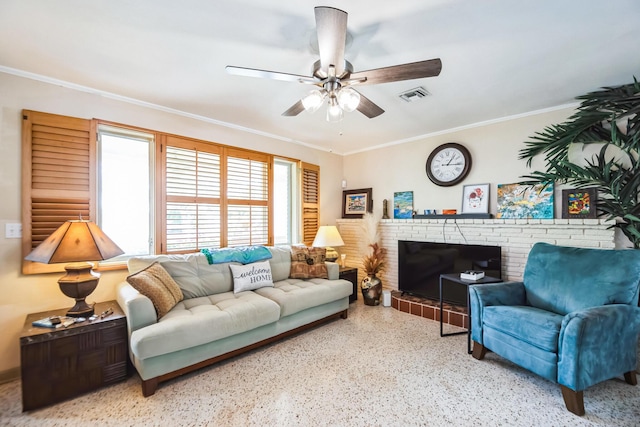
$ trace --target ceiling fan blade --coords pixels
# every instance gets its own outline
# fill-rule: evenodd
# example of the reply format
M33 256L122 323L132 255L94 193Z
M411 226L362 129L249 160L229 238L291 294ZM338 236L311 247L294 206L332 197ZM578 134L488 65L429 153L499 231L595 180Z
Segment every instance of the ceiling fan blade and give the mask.
M232 66L226 66L225 69L229 74L250 77L264 78L284 81L317 84L321 81L312 77L265 70Z
M366 78L366 80L358 84L374 84L391 82L439 76L442 66L441 59L434 59L398 65L359 72L351 74L350 79Z
M359 92L360 96L360 101L357 110L369 118L374 118L384 113L384 110L363 95Z
M300 100L290 107L289 109L282 113L282 116L296 116L302 112L303 110L304 112L304 107L301 100Z
M315 7L315 14L320 61L322 70L327 71L330 65L335 66L337 75L341 75L344 70L344 58L347 28L347 13L341 10L330 7Z

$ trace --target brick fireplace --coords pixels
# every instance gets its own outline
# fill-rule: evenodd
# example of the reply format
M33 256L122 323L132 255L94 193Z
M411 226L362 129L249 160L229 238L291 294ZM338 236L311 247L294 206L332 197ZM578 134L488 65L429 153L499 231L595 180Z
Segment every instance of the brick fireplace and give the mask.
M392 306L398 310L439 321L440 312L437 302L409 296L400 296L398 289L398 240L426 241L467 244L493 245L502 247L502 279L507 280L521 280L529 251L535 242L545 242L559 245L611 249L615 248L614 228L610 228L612 222L599 219L564 219L544 220L522 219L413 219L399 220L395 219L381 220L379 226L382 246L387 250L387 268L381 276L384 288L392 291ZM359 269L359 281L364 277L361 264L365 249L360 244L362 234L361 219L339 219L336 223L346 245L338 248L340 253L347 255L346 264ZM443 322L461 326L466 323L466 315L459 307L449 306L443 312Z

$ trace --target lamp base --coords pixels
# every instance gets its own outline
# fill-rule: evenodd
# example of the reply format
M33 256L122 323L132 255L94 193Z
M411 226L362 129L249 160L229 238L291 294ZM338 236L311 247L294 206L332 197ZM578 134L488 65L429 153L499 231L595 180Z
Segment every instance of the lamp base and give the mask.
M101 274L92 271L93 264L84 262L70 264L65 267L67 274L58 280L59 286L62 292L67 296L75 299L76 303L67 313L67 316L74 317L87 317L94 314L94 310L93 305L87 304L85 300L87 296L91 294L97 286Z
M326 248L325 246L326 252L325 258L327 262L328 261L333 262L337 260L339 256L338 252L332 247L327 246Z

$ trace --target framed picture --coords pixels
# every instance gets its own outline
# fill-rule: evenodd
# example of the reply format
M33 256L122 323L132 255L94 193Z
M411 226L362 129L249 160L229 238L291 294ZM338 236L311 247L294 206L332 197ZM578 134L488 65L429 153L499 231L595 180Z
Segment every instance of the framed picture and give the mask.
M562 218L597 218L596 199L597 195L596 188L587 188L585 189L564 189L562 192Z
M490 185L488 184L476 184L472 185L463 185L462 207L461 212L464 213L489 213Z
M348 190L343 191L342 212L342 218L361 218L367 212L372 212L373 207L372 194L372 188L364 188L366 189Z
M537 184L533 186L517 184L498 184L497 189L498 196L497 197L498 206L496 218L507 219L523 219L527 218L542 219L554 219L554 197L553 184Z
M409 219L413 217L413 191L406 191L404 192L394 192L394 219Z

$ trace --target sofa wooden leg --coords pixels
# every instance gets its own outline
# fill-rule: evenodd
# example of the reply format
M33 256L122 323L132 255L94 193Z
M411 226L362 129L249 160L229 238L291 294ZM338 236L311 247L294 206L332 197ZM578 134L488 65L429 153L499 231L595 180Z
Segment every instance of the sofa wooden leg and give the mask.
M630 371L623 374L626 382L631 385L637 385L637 382L636 371Z
M562 394L567 410L579 416L585 415L583 391L576 391L572 390L565 386L561 385L560 386Z
M473 346L472 355L475 359L480 360L482 360L485 356L487 352L487 348L475 341L473 341Z
M342 313L340 317L343 319L347 319L348 317L348 311L346 308Z
M144 397L148 397L154 394L158 386L158 379L156 378L151 378L153 379L146 380L142 380L142 393Z

